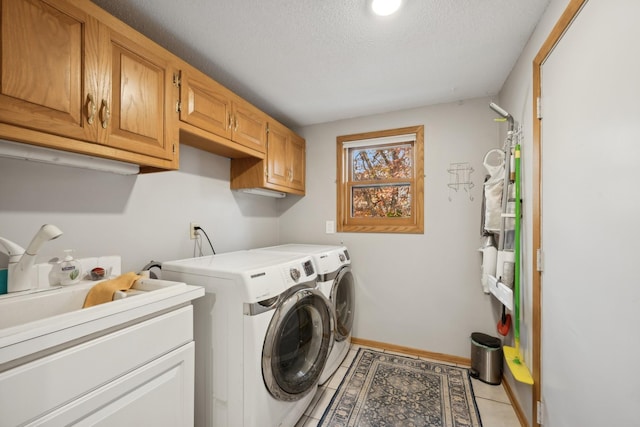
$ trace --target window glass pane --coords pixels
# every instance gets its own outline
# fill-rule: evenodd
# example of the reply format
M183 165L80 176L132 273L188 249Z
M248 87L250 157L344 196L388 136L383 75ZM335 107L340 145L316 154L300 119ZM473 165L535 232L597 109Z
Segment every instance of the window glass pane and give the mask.
M380 185L358 186L352 188L352 204L351 215L355 218L395 217L404 218L411 217L411 188L409 184L396 184L392 185Z
M338 151L337 164L337 172L338 232L361 232L424 233L424 125L417 126L366 132L336 137Z
M398 178L412 178L413 174L413 167L412 163L413 155L413 148L411 144L401 144L401 145L364 148L354 148L350 149L350 154L352 169L351 181L380 180Z

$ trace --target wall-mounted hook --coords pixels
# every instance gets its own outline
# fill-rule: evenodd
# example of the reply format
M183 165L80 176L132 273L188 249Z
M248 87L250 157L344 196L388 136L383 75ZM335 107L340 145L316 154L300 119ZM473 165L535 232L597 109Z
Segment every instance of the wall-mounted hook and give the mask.
M449 193L449 201L452 201L451 190L458 191L461 187L468 194L470 202L474 200L470 190L475 186L471 179L470 174L475 171L467 161L463 163L450 163L448 170L450 179L448 186L450 190Z

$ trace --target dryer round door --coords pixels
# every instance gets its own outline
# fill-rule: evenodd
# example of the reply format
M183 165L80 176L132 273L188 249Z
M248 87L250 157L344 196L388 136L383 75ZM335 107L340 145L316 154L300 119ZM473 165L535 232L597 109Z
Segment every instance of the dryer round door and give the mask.
M277 399L287 401L298 400L314 389L317 384L332 346L331 315L330 302L316 289L301 289L290 294L278 305L268 328L263 348L262 359L263 379L270 393Z
M351 270L350 266L346 266L341 269L332 286L330 300L334 307L335 321L335 341L344 341L351 333L354 319L355 299L354 279Z

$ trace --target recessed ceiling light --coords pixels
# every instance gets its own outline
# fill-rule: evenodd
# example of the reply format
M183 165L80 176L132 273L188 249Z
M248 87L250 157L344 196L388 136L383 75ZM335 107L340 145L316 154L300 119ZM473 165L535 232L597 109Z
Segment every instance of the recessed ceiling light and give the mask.
M392 14L400 8L402 0L372 0L371 6L373 11L376 15L383 16L387 16Z

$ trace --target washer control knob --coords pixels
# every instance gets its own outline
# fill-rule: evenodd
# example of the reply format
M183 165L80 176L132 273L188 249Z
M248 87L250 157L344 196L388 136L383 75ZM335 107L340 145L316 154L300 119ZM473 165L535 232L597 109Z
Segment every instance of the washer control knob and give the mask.
M345 254L340 253L339 255L339 259L341 262L345 262L346 258L344 255Z
M301 275L300 271L296 268L291 268L290 271L290 275L292 279L296 282L300 279L300 275Z

